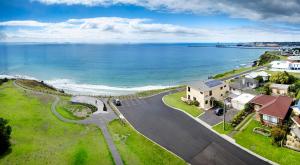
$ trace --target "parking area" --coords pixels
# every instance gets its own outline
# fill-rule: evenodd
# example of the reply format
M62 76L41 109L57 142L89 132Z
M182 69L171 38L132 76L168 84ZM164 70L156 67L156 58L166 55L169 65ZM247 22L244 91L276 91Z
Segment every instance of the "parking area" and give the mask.
M206 112L202 115L198 117L200 119L208 124L212 126L217 124L221 122L222 120L223 122L223 115L219 116L218 116L214 113L214 109L209 109L211 110L204 111ZM225 119L226 121L230 121L234 116L234 115L238 113L239 111L235 109L230 109L226 111Z

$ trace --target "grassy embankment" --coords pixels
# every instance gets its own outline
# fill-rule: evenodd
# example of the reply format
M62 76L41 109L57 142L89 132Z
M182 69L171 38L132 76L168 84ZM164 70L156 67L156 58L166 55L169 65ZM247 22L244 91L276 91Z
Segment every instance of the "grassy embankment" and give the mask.
M12 152L0 158L0 164L113 164L113 160L100 130L94 126L87 126L65 123L57 119L51 112L51 103L53 102L53 98L48 96L32 94L19 89L15 88L11 81L0 86L0 116L9 120L9 123L12 127L12 134L11 138L12 146Z
M193 105L189 105L185 103L181 100L181 97L186 97L186 91L181 91L183 92L179 92L164 96L163 98L165 103L170 106L173 107L180 109L195 117L199 116L203 111L203 110Z
M243 130L237 133L234 137L237 143L262 156L273 161L278 163L282 165L298 165L300 161L300 152L299 152L289 149L283 147L279 147L272 145L272 141L271 137L266 137L262 135L254 133L253 130L256 127L263 127L260 123L252 119L252 120L247 127Z
M154 164L159 165L168 164L181 165L186 164L183 160L174 155L148 140L134 130L127 124L123 125L119 120L115 120L110 122L108 126L109 127L109 131L112 136L118 150L121 155L123 162L128 165L133 164L139 164L150 165Z

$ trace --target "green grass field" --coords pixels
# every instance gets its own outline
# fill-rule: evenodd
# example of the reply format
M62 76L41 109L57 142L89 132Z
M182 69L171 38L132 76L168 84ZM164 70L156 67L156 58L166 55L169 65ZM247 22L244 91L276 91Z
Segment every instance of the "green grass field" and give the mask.
M186 112L195 117L200 115L200 114L204 111L193 105L189 105L181 101L181 97L185 97L185 91L181 92L179 92L172 94L164 96L164 98L163 98L166 104L172 107L178 108Z
M123 160L124 164L129 165L136 165L140 164L147 165L165 165L163 164L175 165L186 164L183 160L177 157L145 138L128 125L129 124L122 125L119 120L115 120L109 123L109 131Z
M290 149L275 146L271 144L272 139L270 138L272 137L266 137L259 134L257 134L253 132L253 128L257 127L261 127L260 123L254 120L252 120L247 127L243 130L237 133L234 137L237 143L249 149L258 154L282 165L298 165L300 161L300 152L294 151Z
M34 95L14 87L11 81L0 86L0 116L9 120L9 124L12 128L11 143L12 141L12 152L0 158L0 164L6 165L13 164L81 164L113 164L113 160L100 130L95 126L87 126L65 123L59 120L52 114L50 109L53 98L41 95Z
M233 129L233 128L230 123L225 122L225 131L223 128L223 122L220 123L212 127L212 129L213 129L219 133L222 134L226 134L226 135L230 133Z
M241 68L235 69L228 71L227 71L223 73L217 74L212 77L215 79L219 79L228 77L233 75L238 74L242 72L248 71L249 70L257 68L255 67L243 67Z

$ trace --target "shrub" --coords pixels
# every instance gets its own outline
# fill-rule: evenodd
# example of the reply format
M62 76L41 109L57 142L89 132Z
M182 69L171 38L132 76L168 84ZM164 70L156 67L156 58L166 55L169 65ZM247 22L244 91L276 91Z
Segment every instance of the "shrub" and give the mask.
M264 81L262 76L259 76L255 78L258 82L259 83L263 83Z
M9 150L11 145L10 140L11 131L12 131L10 126L8 124L7 126L8 122L6 119L0 118L0 147L1 145L0 150L0 155L1 155L8 151Z
M271 82L279 84L290 84L294 83L297 79L292 75L288 74L285 70L284 72L278 72L271 75L270 80Z
M192 101L192 105L199 106L200 104L197 100L193 100L195 101Z
M254 108L253 104L249 103L247 103L246 105L245 103L244 111L247 113L251 113L252 112Z
M264 65L265 64L269 63L275 60L279 60L280 58L280 57L271 52L267 51L262 55L261 55L258 61L257 60L257 65L260 66Z
M222 101L214 100L214 106L216 107L223 108L224 107L224 103Z
M241 110L238 114L235 115L231 122L232 126L235 127L241 122L242 122L244 118L248 115L245 110Z
M273 146L274 144L280 146L281 139L282 141L284 137L286 133L286 132L285 130L279 127L273 127L271 130L271 136L273 137L272 142Z

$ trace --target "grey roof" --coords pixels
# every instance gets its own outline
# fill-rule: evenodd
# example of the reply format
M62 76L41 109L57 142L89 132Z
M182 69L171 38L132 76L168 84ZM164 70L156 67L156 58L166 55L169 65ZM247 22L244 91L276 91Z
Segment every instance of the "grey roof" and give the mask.
M282 84L271 84L270 87L271 88L283 89L287 90L289 86L290 85Z
M189 86L193 88L198 89L202 91L206 91L211 90L211 89L220 85L225 85L225 83L223 81L211 79L207 79L209 80L201 81L195 81L187 83L187 86Z
M236 80L233 82L229 84L229 86L235 89L241 89L239 90L246 89L248 88L247 83L258 84L258 81L256 79L248 78L241 78L237 80ZM243 84L243 80L245 81Z

